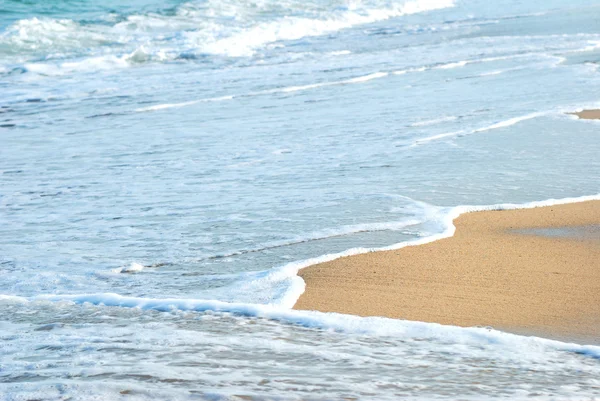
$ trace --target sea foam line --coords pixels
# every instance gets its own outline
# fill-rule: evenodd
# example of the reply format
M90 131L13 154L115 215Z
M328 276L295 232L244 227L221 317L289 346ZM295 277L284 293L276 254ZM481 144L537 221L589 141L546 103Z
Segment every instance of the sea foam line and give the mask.
M516 352L550 348L556 350L576 353L600 359L600 346L582 345L535 337L528 337L499 331L491 328L473 327L462 327L423 322L402 320L380 317L364 317L334 313L294 310L268 305L237 303L230 303L212 300L182 299L169 298L158 299L123 296L111 293L100 293L98 294L68 295L42 295L30 298L0 295L0 301L25 304L40 302L69 303L80 305L90 305L170 312L176 311L229 313L241 316L262 318L312 328L325 329L360 335L389 336L435 340L460 344L480 346L484 343Z
M469 135L511 126L520 122L536 118L553 114L555 112L535 112L532 113L507 119L482 127L468 131L462 130L439 134L415 140L411 146L412 147L435 141L446 138Z
M390 74L387 72L377 72L369 74L355 77L343 80L318 83L304 85L284 87L260 91L245 94L231 95L216 97L200 99L178 103L162 104L135 109L136 112L146 112L174 108L178 108L206 102L216 102L236 99L241 98L260 96L264 95L282 93L288 93L338 85L343 85L361 83L385 77Z
M461 130L439 134L415 140L409 147L413 147L446 138L470 135L507 127L517 124L521 122L541 117L555 115L561 115L573 119L579 119L579 117L573 114L584 110L585 109L595 109L600 108L600 103L592 103L585 106L562 107L551 111L535 112L520 116L514 117L471 130ZM598 123L598 120L585 120L594 123ZM439 120L432 120L431 123L437 123ZM410 126L418 126L417 123Z
M381 71L342 80L322 82L302 85L289 86L270 89L242 94L230 95L192 100L178 103L168 103L134 109L137 112L145 112L156 111L173 108L177 108L189 106L201 103L215 102L280 93L289 93L309 90L333 86L355 84L383 78L393 75L402 75L412 73L426 72L432 70L460 68L472 64L491 62L536 56L542 56L545 54L532 53L522 54L464 60L445 63L432 64L391 71Z

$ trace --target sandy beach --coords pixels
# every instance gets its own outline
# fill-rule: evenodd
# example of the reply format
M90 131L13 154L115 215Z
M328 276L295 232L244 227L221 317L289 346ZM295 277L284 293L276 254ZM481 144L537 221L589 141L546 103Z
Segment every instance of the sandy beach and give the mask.
M600 110L596 109L592 109L588 110L584 110L580 112L572 113L573 114L577 116L581 119L600 119Z
M586 202L519 210L474 212L462 215L455 220L456 232L454 236L427 244L407 247L394 251L375 252L343 258L303 269L299 274L307 282L306 290L294 308L370 316L379 316L463 326L489 326L506 331L595 344L600 343L600 201Z

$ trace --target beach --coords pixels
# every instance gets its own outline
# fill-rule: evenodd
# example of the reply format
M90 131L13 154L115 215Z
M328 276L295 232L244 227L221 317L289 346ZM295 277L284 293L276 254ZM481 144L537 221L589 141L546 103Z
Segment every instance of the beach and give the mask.
M596 109L592 109L588 110L583 110L579 112L573 113L573 114L577 116L581 119L600 119L600 110Z
M363 401L600 399L599 283L600 119L600 74L600 1L348 0L224 0L46 1L0 0L0 396L0 400L352 400Z
M394 251L375 252L342 258L303 269L299 274L306 281L306 290L294 308L372 316L378 316L462 326L487 326L515 333L542 336L556 339L599 343L600 331L600 201L585 202L527 209L473 212L459 216L454 222L456 229L455 236L422 245L410 246Z

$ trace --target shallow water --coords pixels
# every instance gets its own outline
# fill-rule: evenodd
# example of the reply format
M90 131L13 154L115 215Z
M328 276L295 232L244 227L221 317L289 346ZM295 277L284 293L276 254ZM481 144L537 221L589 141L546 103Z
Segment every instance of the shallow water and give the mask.
M8 0L0 13L0 317L0 391L5 399L40 399L183 398L217 399L236 395L280 399L314 399L356 397L361 399L527 397L587 398L600 395L598 350L502 334L391 320L288 311L304 287L296 269L339 252L356 252L449 234L449 219L459 205L515 204L599 194L600 159L597 122L579 120L563 112L598 106L600 41L595 19L600 7L583 1L503 2L424 0L401 2L377 1L152 1L87 3Z
M538 235L556 238L564 238L580 240L591 240L596 241L600 240L600 225L588 225L586 226L561 227L541 228L518 230L519 233L531 235Z

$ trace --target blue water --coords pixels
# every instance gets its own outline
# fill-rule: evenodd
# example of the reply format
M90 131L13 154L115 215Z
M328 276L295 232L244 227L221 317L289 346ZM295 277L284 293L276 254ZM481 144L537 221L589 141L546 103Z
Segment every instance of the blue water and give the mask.
M578 120L564 112L600 106L600 35L596 25L600 7L585 1L484 2L475 0L355 1L160 1L102 2L5 0L0 6L0 388L5 399L148 399L159 393L161 399L248 397L282 399L372 399L472 397L590 397L600 395L598 352L490 331L477 332L430 325L416 331L410 322L288 311L304 288L296 269L347 250L379 248L444 234L455 206L530 202L599 194L600 170L598 122Z

